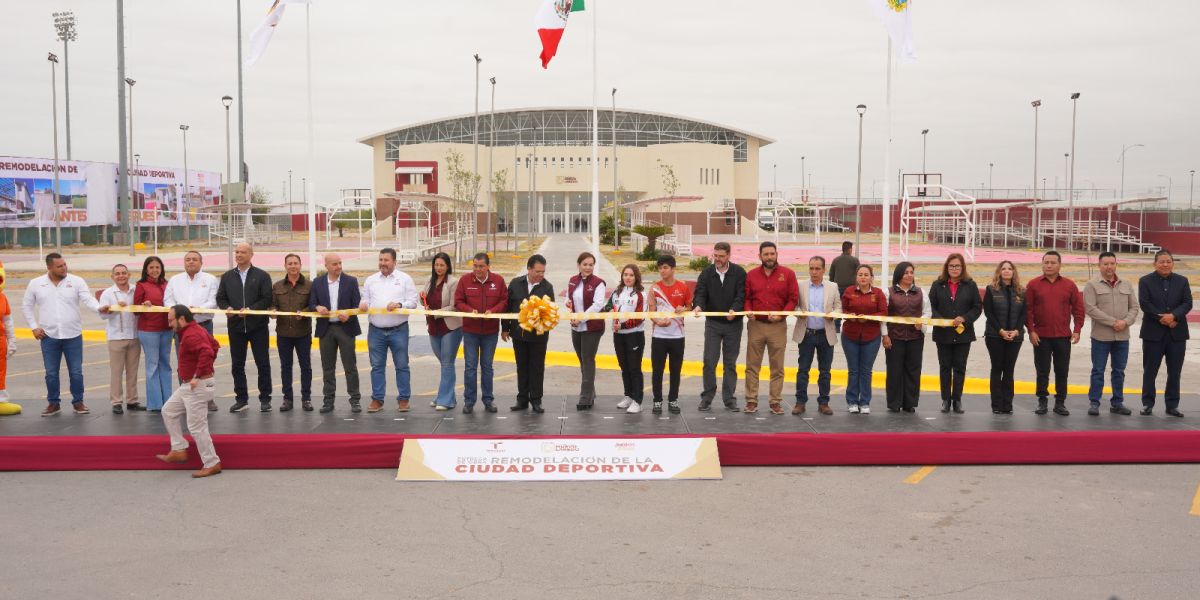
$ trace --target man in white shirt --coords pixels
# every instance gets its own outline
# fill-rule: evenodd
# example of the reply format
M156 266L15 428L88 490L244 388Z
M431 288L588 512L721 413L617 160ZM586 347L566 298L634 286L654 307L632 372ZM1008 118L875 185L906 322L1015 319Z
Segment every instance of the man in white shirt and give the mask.
M145 407L137 401L138 364L141 353L136 326L137 314L128 312L111 312L107 309L112 306L133 306L134 288L129 284L130 274L126 264L116 264L111 271L113 285L103 291L99 299L101 318L106 321L106 335L110 361L110 398L113 414L124 414L123 402L129 411L145 411Z
M390 350L395 369L398 392L398 412L409 411L410 387L410 375L408 354L409 332L407 315L373 314L368 317L368 345L371 370L372 400L368 407L368 412L377 412L383 407L386 388L386 368L387 355ZM380 270L367 278L362 287L360 310L383 309L390 311L401 308L414 309L419 306L419 296L410 275L395 269L396 251L391 248L385 248L379 252L378 266Z
M171 277L165 290L163 305L169 307L180 303L193 309L202 308L213 309L217 308L216 298L219 282L216 276L202 271L203 260L200 252L192 250L184 255L184 272ZM194 313L195 322L212 334L214 330L213 313Z
M82 367L82 326L79 306L81 302L90 310L99 311L99 304L82 278L69 273L65 259L58 252L46 255L47 274L33 279L28 286L22 302L22 312L35 338L40 341L46 375L48 407L41 413L44 418L60 414L60 370L62 359L66 359L73 407L76 414L86 414L90 412L84 403L84 387Z

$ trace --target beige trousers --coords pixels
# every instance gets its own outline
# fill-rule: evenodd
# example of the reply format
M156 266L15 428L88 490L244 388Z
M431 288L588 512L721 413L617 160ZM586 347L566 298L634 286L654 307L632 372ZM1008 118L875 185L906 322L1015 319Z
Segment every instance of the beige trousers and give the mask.
M141 351L138 339L128 340L111 340L107 342L110 359L110 400L113 405L119 405L123 403L134 404L138 402L138 374Z
M757 321L752 319L747 322L747 349L745 375L745 402L758 402L760 370L765 349L769 357L770 382L769 387L769 403L774 404L781 402L785 375L784 355L787 344L788 329L786 319L773 323Z
M162 416L167 430L170 436L172 450L186 450L189 444L184 437L180 421L186 415L187 427L195 442L205 469L220 462L211 438L208 425L208 402L213 399L215 389L214 378L200 380L195 390L186 381L174 391L162 408Z

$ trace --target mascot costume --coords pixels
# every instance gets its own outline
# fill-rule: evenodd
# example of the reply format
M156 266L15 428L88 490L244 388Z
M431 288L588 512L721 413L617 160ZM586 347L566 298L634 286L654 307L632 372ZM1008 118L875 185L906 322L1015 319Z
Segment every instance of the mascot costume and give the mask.
M11 308L4 291L6 276L2 262L0 264L0 416L15 415L20 413L22 409L20 405L10 402L6 384L7 364L10 357L16 352L15 335Z

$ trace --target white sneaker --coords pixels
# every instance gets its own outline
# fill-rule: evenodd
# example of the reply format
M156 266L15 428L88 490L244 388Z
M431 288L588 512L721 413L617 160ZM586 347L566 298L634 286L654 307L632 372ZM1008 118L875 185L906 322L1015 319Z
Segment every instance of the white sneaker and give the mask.
M626 396L617 404L617 408L625 409L629 407L630 405L634 403L633 399Z
M862 406L858 412L862 414L870 414L870 410L869 406Z
M629 406L626 411L629 414L637 414L642 412L642 406L640 403L632 402Z
M848 410L849 413L856 414L860 412L859 406L857 405L849 405Z

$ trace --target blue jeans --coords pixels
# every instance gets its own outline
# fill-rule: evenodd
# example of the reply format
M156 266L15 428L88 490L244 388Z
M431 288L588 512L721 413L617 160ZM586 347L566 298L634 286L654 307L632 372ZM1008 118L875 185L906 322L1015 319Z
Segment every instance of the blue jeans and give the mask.
M848 405L869 406L871 398L873 365L881 344L881 336L867 342L859 342L842 336L842 345L848 365L848 375L846 397Z
M441 368L440 382L435 403L440 406L453 409L456 405L455 395L456 377L455 365L457 353L463 336L461 328L449 331L446 335L428 337L433 352L440 362Z
M73 404L83 403L84 387L82 365L82 357L83 343L82 336L66 339L55 339L48 336L39 341L43 357L47 390L47 400L50 405L58 405L60 401L60 369L62 358L66 359L71 395Z
M1111 402L1114 407L1123 404L1123 388L1129 351L1129 340L1107 342L1091 339L1091 356L1092 366L1089 393L1089 400L1092 405L1099 405L1103 394L1104 373L1110 355L1112 360L1111 379L1112 394Z
M464 388L463 397L465 406L472 407L476 402L476 376L477 368L483 372L479 382L482 388L482 400L485 405L491 405L494 399L493 392L493 360L498 340L498 334L477 334L464 332L462 338L465 364L464 369Z
M371 369L372 400L384 401L386 390L386 375L385 371L387 356L390 351L394 363L398 390L397 400L408 400L410 396L410 376L408 351L409 329L407 322L395 328L383 329L370 325L368 332L368 346Z
M172 393L172 376L171 357L173 335L172 331L155 332L137 331L138 337L144 357L146 373L146 408L152 410L161 410L163 406Z
M833 347L829 343L823 328L819 334L806 335L798 345L798 367L796 379L796 403L802 405L807 403L808 397L809 373L814 355L816 355L818 370L818 404L823 405L828 404L830 400L830 372L834 351Z

